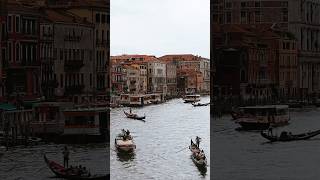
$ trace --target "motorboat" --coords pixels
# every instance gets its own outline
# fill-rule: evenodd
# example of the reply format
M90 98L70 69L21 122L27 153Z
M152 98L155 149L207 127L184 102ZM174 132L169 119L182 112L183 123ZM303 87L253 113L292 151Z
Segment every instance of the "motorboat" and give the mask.
M135 148L136 150L136 146L133 140L133 137L128 133L127 133L128 131L121 130L124 131L116 137L115 140L115 147L116 147L118 151L123 152L132 152Z

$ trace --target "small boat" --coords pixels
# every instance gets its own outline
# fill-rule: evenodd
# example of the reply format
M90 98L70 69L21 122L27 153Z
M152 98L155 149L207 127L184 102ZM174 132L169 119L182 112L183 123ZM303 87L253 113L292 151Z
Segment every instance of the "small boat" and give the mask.
M189 149L192 153L191 158L196 165L197 166L202 168L206 168L207 166L207 159L204 153L203 154L203 150L200 149L197 145L192 142L194 141L191 141L191 146L190 144Z
M211 103L192 103L192 104L194 107L203 106L207 106Z
M28 144L38 144L43 140L41 138L35 137L29 137L28 140Z
M49 160L46 156L47 155L44 155L44 159L46 163L49 168L57 177L72 180L103 180L107 179L108 175L90 175L90 173L79 174L74 172L70 171L72 169L68 169L63 166L59 164L54 161Z
M235 111L231 111L230 114L231 115L233 120L235 120L241 117L240 113Z
M292 134L285 131L284 131L278 136L270 135L265 132L261 131L261 136L267 139L272 142L281 141L288 141L305 140L311 138L320 134L320 130L316 130L318 131L314 131L306 133L299 134L293 135Z
M129 133L129 135L125 134L126 133L123 129L123 133L118 135L115 139L115 147L119 150L117 151L124 152L132 152L136 147L136 145L135 145L132 137Z
M200 95L186 95L184 98L184 103L193 103L201 101L200 100Z
M6 151L6 147L4 146L0 146L0 156L4 155L5 151Z
M147 117L145 115L143 116L139 116L136 114L132 113L128 113L124 111L124 115L125 114L127 118L129 118L137 120L143 120Z

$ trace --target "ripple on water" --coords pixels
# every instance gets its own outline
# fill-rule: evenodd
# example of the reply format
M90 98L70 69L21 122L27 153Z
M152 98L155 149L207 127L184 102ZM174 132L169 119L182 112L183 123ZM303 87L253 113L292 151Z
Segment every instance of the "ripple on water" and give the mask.
M141 123L137 121L129 120L125 118L123 112L126 108L113 109L111 112L111 139L115 138L122 128L129 129L132 134L135 138L135 142L137 146L135 158L129 161L124 165L117 157L116 151L111 153L111 179L122 179L126 177L133 179L210 179L209 171L204 174L199 171L190 158L190 152L187 148L190 142L190 138L195 138L198 134L203 140L201 144L205 152L207 152L206 156L210 159L210 129L209 106L195 108L190 104L186 104L180 99L176 99L162 104L150 106L142 108L133 108L133 111L139 114L146 114L147 118L145 123ZM209 102L209 97L205 97L202 102ZM178 151L185 147L185 149L179 152Z

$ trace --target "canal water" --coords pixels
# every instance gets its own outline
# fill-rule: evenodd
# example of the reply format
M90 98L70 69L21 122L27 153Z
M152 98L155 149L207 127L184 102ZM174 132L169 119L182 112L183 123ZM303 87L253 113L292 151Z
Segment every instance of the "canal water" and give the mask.
M198 169L192 161L190 156L191 154L188 148L191 139L199 135L202 139L200 145L204 150L208 159L208 164L210 157L210 118L209 114L210 106L194 107L190 104L185 104L182 99L174 99L162 104L148 106L141 108L132 108L132 111L140 115L146 114L146 122L127 119L122 111L128 111L128 108L118 108L111 111L111 143L117 134L121 132L121 129L129 129L132 134L137 147L134 153L130 155L118 154L112 142L111 144L110 159L111 168L110 171L111 179L115 180L130 179L136 180L147 179L177 179L181 180L186 179L190 180L205 179L210 179L210 167L205 170ZM209 97L202 97L201 102L210 102Z
M248 132L234 131L239 126L232 121L230 116L225 116L220 119L212 119L212 123L213 141L211 154L214 163L211 165L213 178L219 180L229 179L246 180L267 180L271 179L288 180L308 180L319 179L320 175L320 136L305 141L279 142L269 143L267 140L260 136L259 132ZM315 109L294 110L290 110L291 121L289 125L272 130L279 135L283 130L290 131L294 134L307 132L320 129L320 109Z
M48 159L56 161L59 163L63 164L63 158L62 153L64 145L48 144L50 145L41 145L30 147L20 147L12 148L1 157L0 158L0 180L41 180L56 179L54 175L45 164L43 156L46 152ZM69 145L70 156L69 165L81 165L86 167L90 170L91 174L109 174L108 162L109 158L107 152L107 144L91 144L89 145Z

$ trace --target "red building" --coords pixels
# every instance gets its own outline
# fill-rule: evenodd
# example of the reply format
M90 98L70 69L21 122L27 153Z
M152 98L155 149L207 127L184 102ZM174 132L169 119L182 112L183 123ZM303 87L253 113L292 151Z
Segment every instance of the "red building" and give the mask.
M8 60L6 64L7 90L8 95L13 100L18 97L22 100L35 100L40 98L40 76L41 78L40 69L39 46L39 21L41 16L39 6L28 3L23 3L15 1L9 1L8 4L7 28L8 32Z
M3 73L4 75L3 66L4 62L6 61L7 55L7 14L7 1L3 0L1 0L0 3L0 101L3 101L5 97L5 83Z
M296 60L297 52L293 50L295 41L291 34L277 29L271 25L250 26L246 25L223 25L221 26L215 26L213 37L216 41L214 45L214 51L216 70L216 79L215 83L217 87L216 91L218 95L226 96L239 97L244 100L252 99L257 100L270 100L275 97L286 96L291 96L296 93L297 89L297 64ZM287 49L282 48L283 45L287 46L288 42L291 48ZM285 77L282 76L285 72ZM284 94L284 91L289 92Z

